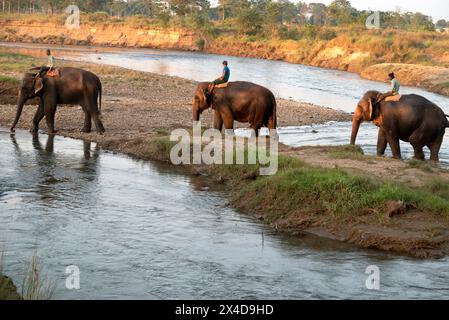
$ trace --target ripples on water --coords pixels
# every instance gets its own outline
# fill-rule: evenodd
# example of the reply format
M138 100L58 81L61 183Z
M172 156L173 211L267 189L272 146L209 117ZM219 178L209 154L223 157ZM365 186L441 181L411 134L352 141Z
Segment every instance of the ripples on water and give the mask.
M237 213L225 205L226 201L218 191L204 191L200 180L182 174L182 169L178 170L155 163L143 162L101 151L93 144L59 137L53 138L42 135L38 139L20 130L12 137L4 130L0 134L0 242L6 245L5 270L20 285L26 263L36 250L50 279L55 281L57 288L54 299L102 298L106 299L129 298L143 299L268 298L345 298L444 298L449 293L445 287L449 279L449 271L445 267L448 261L420 261L368 250L360 250L348 245L313 237L293 238L273 234L259 222ZM365 290L365 268L373 263L381 268L381 291L376 292ZM81 291L65 290L65 267L74 264L81 268Z

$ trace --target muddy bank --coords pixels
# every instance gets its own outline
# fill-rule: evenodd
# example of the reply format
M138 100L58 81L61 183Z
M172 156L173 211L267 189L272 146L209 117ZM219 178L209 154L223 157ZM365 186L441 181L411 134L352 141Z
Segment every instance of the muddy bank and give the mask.
M17 287L16 287L11 279L5 276L0 275L0 301L5 300L22 300L20 296L18 295L17 291Z
M397 252L417 257L440 257L449 254L449 206L446 202L449 182L449 173L435 167L428 168L390 159L367 157L350 148L291 148L280 145L280 172L272 177L259 177L254 166L198 166L186 168L188 174L207 176L209 185L223 184L233 206L245 213L253 215L279 231L294 234L311 233L364 247ZM59 135L96 142L104 149L124 153L141 159L167 161L172 144L167 137L173 128L191 128L191 100L196 83L184 79L131 71L113 67L63 62L75 66L82 66L100 75L104 85L103 121L107 130L105 135L81 133L83 114L79 107L62 106L57 113L56 127ZM351 119L348 114L325 108L286 100L279 100L279 126L314 124L333 120L344 121ZM13 104L0 105L0 125L8 128L14 117L15 109ZM35 104L26 106L18 127L28 129L36 108ZM210 124L211 113L202 115L206 125ZM20 77L20 73L9 72L7 77ZM373 198L363 198L371 192L377 195ZM438 198L432 198L431 193L438 193ZM45 120L40 127L45 131Z
M384 33L368 32L364 29L352 31L361 35L356 39L341 30L326 30L334 35L327 39L317 34L315 39L287 40L272 39L268 40L252 40L236 35L231 36L224 34L215 38L196 31L181 29L172 29L149 26L97 23L88 22L82 23L79 29L68 30L64 25L62 17L54 17L61 22L42 22L30 20L26 21L16 20L7 17L0 17L4 27L0 30L0 41L36 43L59 45L77 45L169 49L204 52L236 56L276 60L325 68L347 71L359 74L368 79L379 81L385 81L386 74L394 70L403 77L403 83L412 86L421 87L439 94L449 95L448 82L448 73L447 36L428 33L412 33L389 31ZM422 63L431 64L436 67L424 67ZM392 62L400 62L409 66L399 65ZM429 76L429 72L438 74L438 76ZM421 47L433 42L426 48ZM426 68L426 72L421 71Z
M387 82L387 76L391 71L395 72L398 78L403 85L421 87L433 92L443 95L449 96L449 68L445 68L408 64L383 63L385 64L380 64L371 66L362 71L361 76L366 79Z

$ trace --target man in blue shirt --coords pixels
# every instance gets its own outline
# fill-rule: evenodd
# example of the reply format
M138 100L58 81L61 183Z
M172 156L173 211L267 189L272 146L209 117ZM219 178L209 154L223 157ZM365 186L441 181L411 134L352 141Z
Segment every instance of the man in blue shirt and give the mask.
M222 84L228 82L230 77L230 68L228 67L228 63L227 61L223 61L223 72L221 77L213 81L209 86L209 93L211 93L216 85Z

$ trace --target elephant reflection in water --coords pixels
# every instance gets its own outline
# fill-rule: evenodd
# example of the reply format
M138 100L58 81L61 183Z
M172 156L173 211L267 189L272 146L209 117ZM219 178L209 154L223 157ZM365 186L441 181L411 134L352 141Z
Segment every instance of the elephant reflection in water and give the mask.
M73 156L65 156L64 153L59 154L55 152L55 135L48 135L45 145L41 144L39 134L32 134L32 145L35 152L35 159L27 159L27 153L23 151L18 142L16 136L11 135L11 140L16 152L19 167L17 171L22 173L26 170L25 178L19 180L26 180L26 188L31 190L40 196L40 199L47 205L54 202L60 205L67 201L67 197L78 199L86 198L86 194L90 194L90 198L95 193L98 167L99 151L98 146L92 149L91 142L83 142L83 146L82 150L83 154L80 160L76 160ZM37 165L30 166L30 161Z

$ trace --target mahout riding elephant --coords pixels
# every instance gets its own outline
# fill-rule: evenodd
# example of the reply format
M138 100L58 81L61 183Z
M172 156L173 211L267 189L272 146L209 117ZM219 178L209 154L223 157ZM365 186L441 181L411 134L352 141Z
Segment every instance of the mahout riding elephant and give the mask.
M421 96L413 94L407 95L402 95L398 101L391 101L381 100L381 93L374 91L368 91L359 102L354 114L351 141L351 145L355 144L360 125L364 121L371 121L379 128L377 148L377 154L380 156L384 155L387 145L390 145L394 158L401 159L400 140L408 142L413 146L415 159L425 160L423 149L426 146L431 150L431 161L439 161L439 154L446 128L449 127L449 122L443 110L433 103Z
M55 115L58 104L65 104L80 105L85 113L85 118L83 132L91 132L92 120L95 122L97 132L101 134L105 132L104 127L100 118L102 94L102 85L100 80L94 73L77 68L66 67L58 69L60 75L51 77L45 74L38 76L32 73L26 73L23 77L18 99L16 116L10 131L14 132L16 126L20 118L25 103L30 99L37 97L39 98L39 106L33 120L32 132L38 132L40 122L45 115L49 134L55 134Z
M238 82L231 82L224 88L216 88L209 94L208 89L209 83L205 82L199 84L195 93L192 111L193 111L193 121L199 121L201 113L211 107L214 111L214 128L220 130L224 127L226 129L234 129L234 121L249 123L251 128L255 131L256 135L260 134L258 130L264 126L274 130L277 128L277 114L276 116L277 107L276 100L272 92L266 88L259 85L248 82Z

